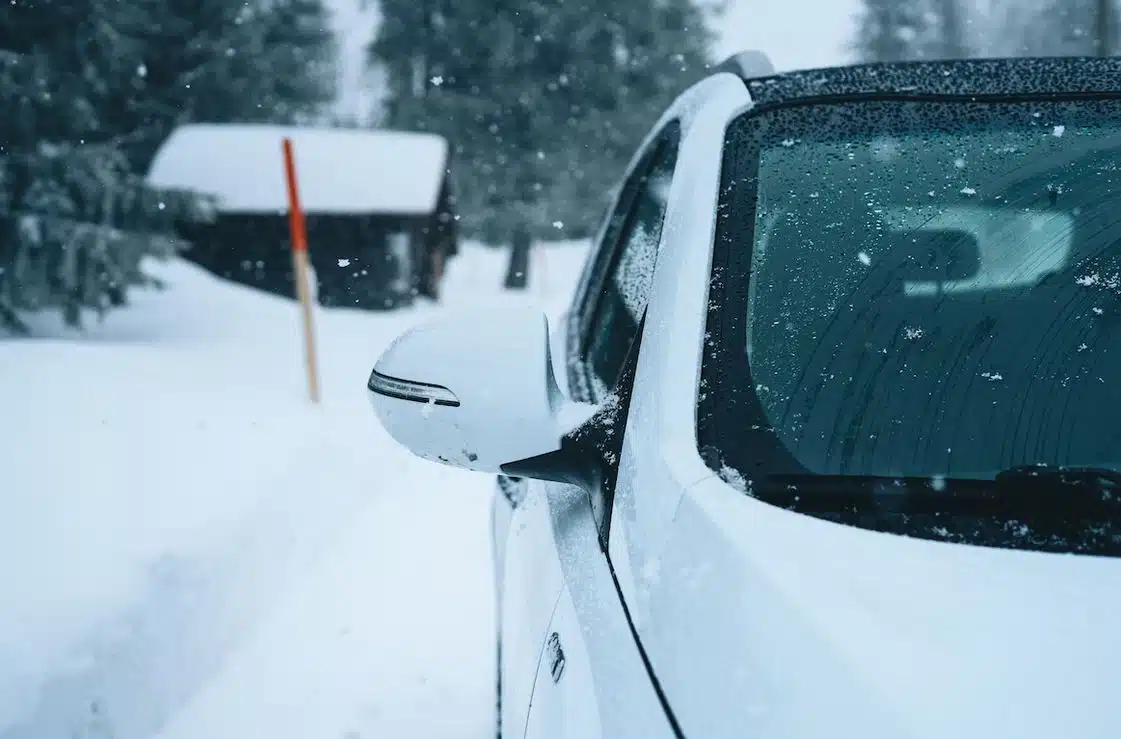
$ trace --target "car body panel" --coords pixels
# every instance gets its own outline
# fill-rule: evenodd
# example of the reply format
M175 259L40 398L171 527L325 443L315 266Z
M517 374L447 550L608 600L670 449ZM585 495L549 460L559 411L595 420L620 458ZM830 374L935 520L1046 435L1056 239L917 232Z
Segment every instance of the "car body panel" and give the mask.
M1110 701L1114 667L1121 658L1121 635L1108 624L1121 600L1121 568L1115 560L989 549L918 540L847 527L784 511L754 500L702 465L695 437L696 397L707 310L704 288L711 273L711 232L704 234L705 216L716 212L714 170L699 166L674 183L647 322L632 404L612 524L611 552L646 654L684 736L714 738L753 735L782 739L810 736L913 737L917 739L952 736L1023 737L1075 736L1096 739L1116 734L1121 723L1121 705ZM718 113L710 100L715 125L706 139L724 144L717 122L738 112L732 104ZM704 150L689 130L681 158L695 162ZM808 83L798 93L829 92ZM719 147L708 151L709 162L720 161Z
M492 539L496 588L497 638L502 645L500 668L503 672L501 704L503 730L506 736L521 736L527 722L535 678L549 624L563 587L548 518L542 504L542 487L534 482L536 498L529 500L531 481L520 478L501 477L497 482L492 503ZM550 341L556 376L562 383L566 376L564 366L567 320L563 315L559 321L550 321ZM504 624L517 624L516 628L505 629Z
M503 681L503 735L555 739L637 736L666 739L674 737L631 632L606 558L600 552L597 531L585 491L572 486L534 483L524 486L524 497L512 511L501 608L503 623L517 626L502 629ZM555 682L551 676L549 636L557 632L565 659L564 674ZM544 620L543 602L549 602L548 618ZM533 575L545 574L540 583Z
M680 160L670 191L669 202L641 348L611 520L610 554L640 636L647 616L649 581L657 576L657 559L683 491L696 481L712 474L696 450L696 394L707 314L707 293L724 136L727 123L750 104L742 81L730 74L721 74L700 83L681 104L682 138Z
M588 555L599 550L596 526L584 491L571 486L551 484L542 487L547 494L566 584L549 629L549 635L556 634L564 657L563 673L554 680L555 655L547 637L535 685L530 720L531 734L534 739L592 739L633 736L654 739L672 739L675 735L661 705L627 621L606 557Z
M530 709L526 710L528 736L568 737L587 736L588 726L582 724L575 735L572 723L534 717L540 711L544 716L562 705L598 718L604 736L626 736L648 722L640 736L674 736L654 688L630 626L608 561L601 551L587 493L570 486L524 480L524 499L513 511L504 567L508 573L523 566L509 564L515 558L533 561L547 570L548 598L553 599L553 563L542 564L552 551L564 568L565 591L554 601L556 627L543 635L538 625L541 610L533 614L532 635L518 634L516 654L503 664L521 679L531 661L529 643L540 637ZM701 137L713 135L718 139L709 153L710 173L684 167L675 170L673 189L709 184L714 202L723 129L715 119L747 104L743 83L731 74L720 74L690 89L661 118L627 168L627 178L666 125L675 120L683 123L683 140L688 138L687 128L696 120L697 150L707 146ZM589 301L588 286L598 253L592 252L562 330L554 330L554 346L563 342L569 360L566 374L570 396L587 398L573 360L580 347L581 305ZM540 679L549 672L547 636L563 629L574 655L588 655L593 669L586 675L579 669L562 684ZM521 623L527 616L519 603L538 594L529 593L524 577L515 584L508 580L502 589L504 623ZM538 505L543 500L554 517L554 538L520 534L523 520L534 518L533 531L540 531L535 511L521 509ZM690 217L692 207L687 203L678 213L677 238L690 238L699 233L711 241L712 217L700 224ZM521 726L525 696L520 687L515 695L503 695L504 726ZM686 461L685 475L703 476L707 471L698 458ZM632 580L631 567L625 560L620 579ZM580 684L594 673L598 679L590 687ZM703 323L704 298L700 295L699 320ZM709 104L717 99L726 101L714 107ZM504 629L503 638L504 644L511 630ZM566 611L569 596L575 605ZM606 226L597 238L603 240ZM551 548L560 543L559 553Z
M1121 664L1121 631L1110 622L1121 601L1121 568L1116 560L989 549L910 539L830 523L765 505L729 484L706 465L696 445L696 415L724 138L727 122L752 105L887 90L923 93L1000 92L1042 70L1068 69L1065 64L1012 66L1002 61L900 68L813 71L745 82L730 74L714 75L690 90L658 121L627 173L670 120L682 122L682 137L645 324L613 505L607 559L600 548L587 493L571 486L523 480L517 500L496 501L495 537L507 537L501 550L505 735L549 739L616 737L743 737L861 736L866 739L943 739L948 736L984 736L988 739L1065 736L1094 739L1116 736L1121 724L1121 705L1114 700L1116 664ZM557 360L565 362L569 395L584 400L591 393L578 356L598 253L593 249L568 315L554 331ZM1093 62L1079 90L1116 86L1121 63ZM564 672L555 680L555 645L564 652ZM946 80L949 67L976 80Z
M1104 738L1115 735L1121 722L1121 707L1116 700L1116 666L1121 660L1121 635L1113 617L1121 600L1121 569L1115 559L1018 551L944 543L863 530L793 513L755 500L714 476L693 486L683 499L651 598L652 616L642 639L686 736L721 738L754 735L783 739L822 735L926 739L951 736Z
M534 683L534 692L525 739L602 739L603 735L594 687L596 683L570 592L566 588L562 594L549 629L549 634Z
M516 625L502 630L503 697L503 735L554 739L639 736L655 739L671 739L675 736L649 677L620 600L608 562L600 551L596 526L585 491L569 485L532 483L521 486L523 496L513 508L501 492L496 494L497 519L508 516L509 543L504 568L506 576L499 600L502 623ZM562 678L553 681L549 637L556 632L566 662Z
M548 628L564 584L552 531L552 525L547 503L542 496L538 486L533 486L511 511L502 566L502 586L500 603L502 682L502 727L505 736L521 737L525 728L535 679ZM504 499L495 505L508 505Z

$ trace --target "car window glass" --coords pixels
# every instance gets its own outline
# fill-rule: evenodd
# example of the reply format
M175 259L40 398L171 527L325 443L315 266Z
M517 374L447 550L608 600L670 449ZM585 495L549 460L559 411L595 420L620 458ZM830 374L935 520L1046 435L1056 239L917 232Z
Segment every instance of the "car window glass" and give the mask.
M735 239L754 256L729 272L737 296L750 281L746 302L734 309L743 320L732 339L748 361L729 370L717 396L745 398L716 439L755 474L838 474L905 478L990 479L1004 469L1027 464L1118 467L1121 424L1107 412L1120 399L1121 337L1121 232L1115 186L1121 179L1121 140L1116 101L943 103L886 101L783 111L742 124L744 157L727 170L753 186L727 201L750 224ZM744 429L766 428L779 450ZM845 121L842 130L821 127L821 119Z
M667 138L655 150L648 167L640 170L630 204L613 217L621 219L612 263L597 299L584 353L595 395L604 397L616 383L628 348L636 335L640 318L649 298L677 151L676 140Z

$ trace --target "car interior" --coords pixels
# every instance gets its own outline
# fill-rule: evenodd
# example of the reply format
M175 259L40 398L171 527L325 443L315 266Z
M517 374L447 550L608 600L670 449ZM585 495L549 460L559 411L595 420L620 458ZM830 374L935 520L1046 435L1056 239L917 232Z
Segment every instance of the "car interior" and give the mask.
M1119 464L1106 456L1121 437L1121 423L1108 411L1121 396L1106 376L1121 377L1121 225L1109 203L1084 203L1071 192L1056 200L1043 177L979 205L961 205L963 197L918 207L906 202L867 208L789 208L773 224L753 268L752 304L759 314L780 319L750 321L749 353L761 400L776 430L807 466L819 473L986 477L1029 458L1060 464ZM892 215L910 212L911 222ZM1042 195L1029 202L1024 192Z

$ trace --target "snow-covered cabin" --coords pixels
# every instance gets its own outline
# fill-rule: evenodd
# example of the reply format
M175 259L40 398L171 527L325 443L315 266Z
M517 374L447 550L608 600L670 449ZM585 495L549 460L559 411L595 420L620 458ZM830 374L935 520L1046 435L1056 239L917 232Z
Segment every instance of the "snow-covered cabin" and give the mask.
M215 196L218 212L212 224L183 224L183 235L192 245L185 256L223 278L286 296L294 295L287 214L288 204L282 150L282 140L288 136L293 142L301 203L306 216L310 257L317 277L317 293L320 304L378 309L408 305L417 293L436 297L444 260L458 251L449 173L449 144L438 135L398 131L334 129L252 124L191 124L178 127L159 148L148 171L151 185L187 189Z

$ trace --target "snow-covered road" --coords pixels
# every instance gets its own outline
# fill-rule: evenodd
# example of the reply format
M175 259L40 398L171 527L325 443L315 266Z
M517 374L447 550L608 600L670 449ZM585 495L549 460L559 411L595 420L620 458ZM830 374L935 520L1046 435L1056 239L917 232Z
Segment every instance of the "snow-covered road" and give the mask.
M502 256L472 247L452 266L445 304L389 315L323 310L317 315L325 400L317 409L304 402L295 305L223 283L180 261L155 268L172 286L164 293L138 293L135 305L79 338L44 322L36 339L0 343L0 644L0 738L9 739L252 737L486 737L492 707L493 613L486 519L491 480L414 460L386 437L368 408L363 382L383 346L411 323L469 305L537 302L554 312L563 305L585 252L578 245L549 248L547 283L521 296L500 293Z

